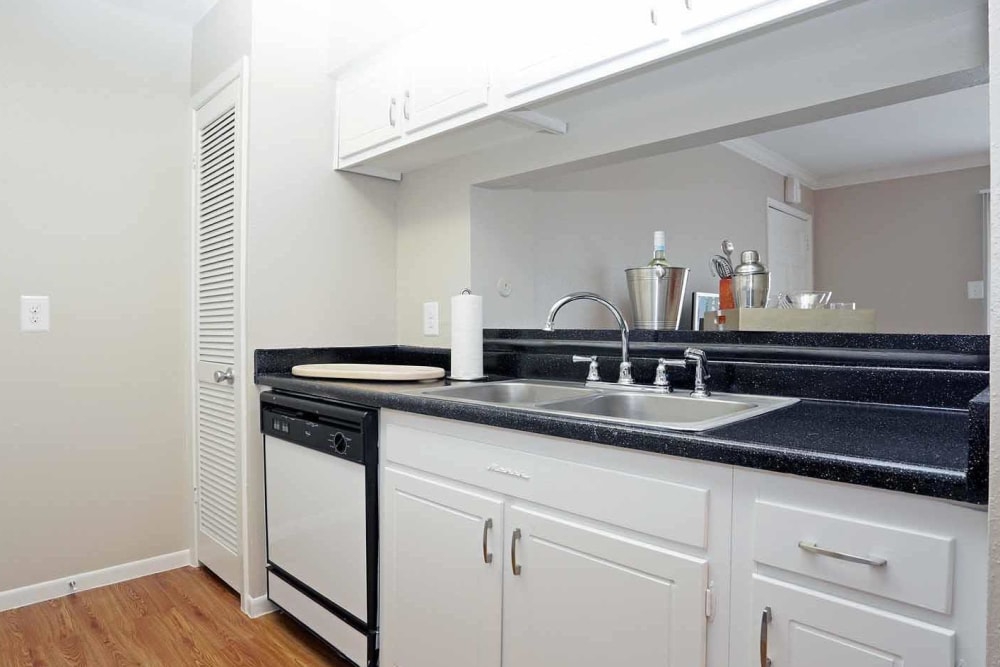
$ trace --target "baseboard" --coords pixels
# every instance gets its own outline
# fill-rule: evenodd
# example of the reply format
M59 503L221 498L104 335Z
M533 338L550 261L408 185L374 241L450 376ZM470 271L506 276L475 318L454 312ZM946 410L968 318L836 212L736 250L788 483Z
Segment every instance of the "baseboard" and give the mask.
M244 612L251 618L258 618L278 610L277 606L272 603L265 595L258 597L245 596L245 605Z
M191 561L190 550L185 550L110 567L5 591L0 591L0 611L5 611L69 595L73 593L105 586L190 565Z

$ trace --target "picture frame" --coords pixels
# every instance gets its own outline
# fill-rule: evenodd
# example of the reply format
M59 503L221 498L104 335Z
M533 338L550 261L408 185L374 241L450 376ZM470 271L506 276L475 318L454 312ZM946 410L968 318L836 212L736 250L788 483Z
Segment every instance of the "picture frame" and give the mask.
M692 297L691 317L692 317L691 327L693 331L698 331L702 330L703 318L707 312L719 310L719 293L693 292Z

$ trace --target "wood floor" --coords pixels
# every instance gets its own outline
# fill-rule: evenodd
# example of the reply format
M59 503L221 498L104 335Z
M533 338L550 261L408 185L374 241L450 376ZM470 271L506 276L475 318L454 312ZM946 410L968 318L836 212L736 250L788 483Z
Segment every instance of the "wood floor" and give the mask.
M5 612L0 613L0 667L127 666L245 666L278 667L282 666L347 667L328 648L282 613L274 613L258 619L249 619L240 610L237 596L212 575L201 569L184 568Z

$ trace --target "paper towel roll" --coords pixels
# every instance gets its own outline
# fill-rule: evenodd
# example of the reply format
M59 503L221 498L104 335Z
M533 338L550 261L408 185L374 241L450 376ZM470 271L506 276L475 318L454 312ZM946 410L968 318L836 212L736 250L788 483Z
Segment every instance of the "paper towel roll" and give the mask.
M483 362L482 296L464 293L451 298L451 378L461 380L476 380L484 377Z

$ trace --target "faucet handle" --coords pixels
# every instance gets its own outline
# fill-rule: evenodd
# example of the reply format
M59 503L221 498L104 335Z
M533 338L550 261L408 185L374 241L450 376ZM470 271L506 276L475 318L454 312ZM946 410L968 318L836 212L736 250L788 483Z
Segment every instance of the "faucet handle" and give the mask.
M572 358L573 362L578 363L589 363L589 368L587 378L587 382L600 382L601 380L599 373L598 360L597 355L589 356L574 355Z
M659 358L654 381L653 386L661 389L667 392L673 392L667 372L667 366L674 367L685 368L687 363L683 360L671 360L663 358Z

